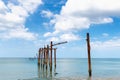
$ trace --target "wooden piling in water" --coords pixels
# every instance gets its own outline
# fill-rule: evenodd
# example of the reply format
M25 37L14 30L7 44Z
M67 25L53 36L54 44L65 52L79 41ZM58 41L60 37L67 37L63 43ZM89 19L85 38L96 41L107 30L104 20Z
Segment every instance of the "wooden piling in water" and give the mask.
M47 47L46 51L47 49L46 54L46 70L47 70L49 58L49 45L47 45Z
M40 59L41 47L38 52L38 65L40 65Z
M90 42L89 33L87 33L87 40L86 38L87 42L88 56L88 69L89 75L91 78L92 74L91 63L91 62L90 49Z
M56 49L58 48L54 48L54 66L56 69Z
M50 71L52 71L52 46L53 44L51 40L50 47Z
M45 47L44 45L43 52L43 68L44 70L45 62Z
M41 63L41 69L43 67L44 55L44 49L42 48L41 56L42 54Z

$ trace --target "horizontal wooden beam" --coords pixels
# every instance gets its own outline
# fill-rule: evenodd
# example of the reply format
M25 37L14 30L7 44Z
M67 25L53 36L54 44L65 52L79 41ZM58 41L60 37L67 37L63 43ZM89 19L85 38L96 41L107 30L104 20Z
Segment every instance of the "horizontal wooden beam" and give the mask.
M67 43L67 41L63 42L61 42L51 45L54 46Z

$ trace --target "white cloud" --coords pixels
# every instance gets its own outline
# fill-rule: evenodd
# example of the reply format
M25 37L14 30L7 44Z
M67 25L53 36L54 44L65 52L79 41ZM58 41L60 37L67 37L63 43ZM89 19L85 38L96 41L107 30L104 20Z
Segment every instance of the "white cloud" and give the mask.
M29 30L27 28L25 29L20 28L22 29L14 29L10 30L6 33L4 33L4 34L0 36L0 38L8 39L13 38L19 38L29 40L35 40L37 35L36 33L36 35L27 31Z
M92 56L100 58L101 56L102 58L107 57L107 58L110 57L110 58L119 57L120 55L119 56L120 46L120 39L118 38L114 39L113 37L111 40L101 41L97 41L91 42L91 52ZM109 55L109 56L108 57L108 55Z
M63 34L59 36L53 37L55 36L53 36L46 41L56 41L54 42L63 41L69 41L80 40L80 37L71 33L66 33L64 34ZM48 34L45 35L47 36L52 33L48 33Z
M0 0L0 38L6 39L7 37L7 39L14 38L20 38L28 40L32 40L35 39L37 34L29 32L29 31L25 26L25 24L24 26L27 17L35 11L40 4L42 4L41 0L19 0L15 1L19 3L17 4L13 3L15 2L9 1L8 0L8 4L6 4L2 1Z
M120 0L108 0L110 1L106 0L67 0L66 4L63 6L62 7L60 14L54 15L54 18L49 22L52 23L54 26L55 32L64 33L62 32L66 33L70 32L74 34L74 31L79 31L83 29L87 29L89 28L91 24L102 24L114 22L113 21L112 17L120 17Z
M63 6L60 14L58 18L58 16L56 17L55 30L62 30L60 31L69 30L77 29L79 30L89 28L91 24L96 24L109 23L114 21L112 19L111 16L120 16L118 13L120 13L119 8L120 10L120 3L119 5L120 1L118 0L109 0L109 2L106 0L79 0L75 1L77 0L68 0L65 6ZM111 3L114 2L111 6L110 2Z
M64 31L71 31L83 29L85 28L89 28L90 24L88 19L84 17L82 18L77 18L76 16L76 18L72 16L63 16L59 15L61 16L56 16L55 30L57 31L61 31L59 32Z
M42 4L42 0L18 0L18 1L23 8L26 9L27 12L32 13L36 10L39 5Z
M107 48L111 48L120 47L120 39L110 39L112 40L105 41L101 42L103 41L99 41L91 42L92 49L93 48L95 49L100 48L102 49Z
M4 14L5 13L7 8L1 0L0 2L0 13Z
M60 41L58 37L52 37L47 40L48 42L52 41L56 42Z
M110 36L108 35L110 34L106 33L101 34L105 37Z
M118 0L109 0L109 2L106 0L83 0L85 1L81 0L75 0L77 1L72 0L68 0L65 6L63 6L61 13L63 15L72 15L76 16L89 17L99 17L103 16L101 17L110 16L117 16L115 15L120 16L120 14L116 13L119 12L120 12L119 10L120 8L120 3L119 3L120 1Z
M53 34L49 32L46 33L42 36L47 37L52 35Z
M45 17L48 18L54 17L54 14L51 12L47 10L48 11L44 10L40 13Z
M70 41L79 40L80 39L79 36L77 36L71 33L67 33L69 34L64 34L60 36L60 39L63 41Z

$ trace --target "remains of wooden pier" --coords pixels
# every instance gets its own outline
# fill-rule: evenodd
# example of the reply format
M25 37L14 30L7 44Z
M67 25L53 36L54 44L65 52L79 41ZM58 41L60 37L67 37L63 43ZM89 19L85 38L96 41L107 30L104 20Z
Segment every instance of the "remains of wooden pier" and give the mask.
M58 48L53 48L53 46L54 46L67 43L67 41L54 44L53 43L51 40L50 45L44 46L43 48L39 48L38 55L38 66L40 66L44 69L45 67L47 71L49 66L49 68L51 73L52 73L53 57L53 50L54 52L54 68L56 68L56 49Z

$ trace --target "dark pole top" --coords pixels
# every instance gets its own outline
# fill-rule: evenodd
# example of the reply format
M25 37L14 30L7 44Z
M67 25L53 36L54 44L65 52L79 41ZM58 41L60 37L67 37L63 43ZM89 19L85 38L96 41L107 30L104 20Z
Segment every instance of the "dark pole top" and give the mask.
M89 33L87 33L87 40L86 38L88 45L89 48L90 46L90 40Z
M52 40L51 43L52 45Z
M87 33L87 36L89 36L89 33Z
M89 38L89 33L87 33L87 39L86 40L90 39Z

